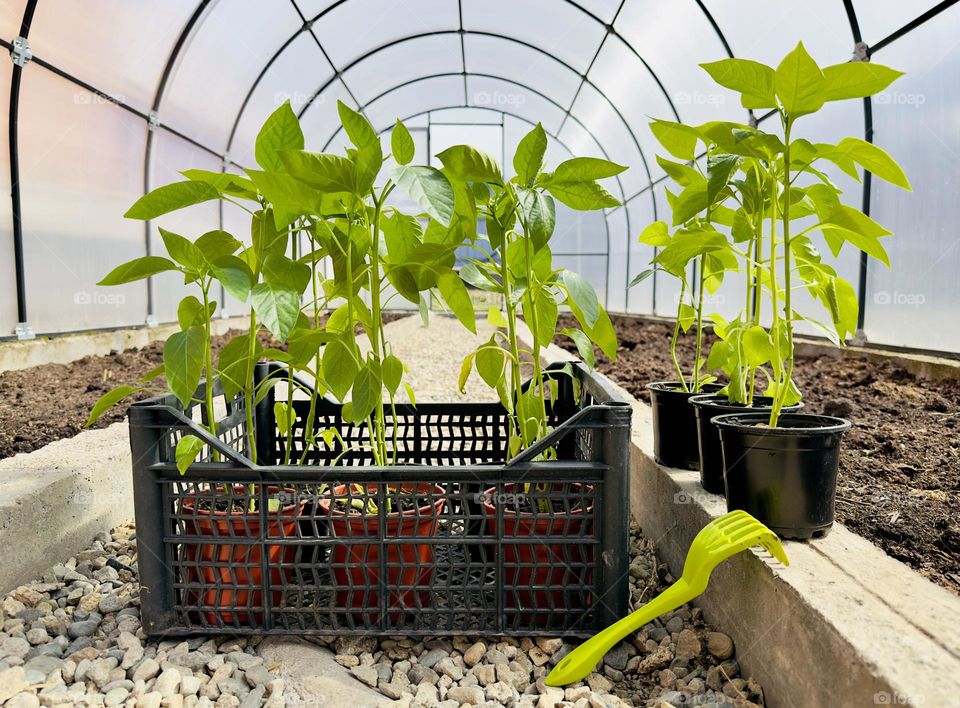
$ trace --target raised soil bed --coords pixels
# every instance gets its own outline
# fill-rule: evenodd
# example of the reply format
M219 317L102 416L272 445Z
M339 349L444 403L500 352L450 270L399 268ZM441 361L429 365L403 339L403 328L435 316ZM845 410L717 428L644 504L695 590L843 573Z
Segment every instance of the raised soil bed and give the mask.
M836 512L836 519L936 583L960 594L960 381L945 379L935 381L919 378L894 361L868 360L827 353L798 355L795 377L805 396L805 412L848 417L854 424L845 436L842 446ZM621 316L613 318L621 343L616 363L610 363L598 352L598 368L640 400L649 401L646 383L677 378L668 350L672 329L668 322ZM681 360L692 361L695 352L693 336L680 339ZM575 350L568 339L557 343L569 350ZM707 346L714 340L708 335Z

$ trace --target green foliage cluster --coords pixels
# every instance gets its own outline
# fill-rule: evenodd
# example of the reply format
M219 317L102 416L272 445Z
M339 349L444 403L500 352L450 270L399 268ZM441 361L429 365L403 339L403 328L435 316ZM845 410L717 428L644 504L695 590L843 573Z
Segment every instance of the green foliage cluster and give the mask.
M443 169L414 164L415 142L399 120L391 131L389 155L367 118L340 102L339 117L351 145L343 155L307 152L298 119L287 102L267 119L256 139L257 168L238 174L185 170L182 180L151 191L129 208L127 218L149 220L202 202L220 200L249 213L251 230L245 243L224 231L210 231L193 240L160 228L168 256L146 256L117 266L99 285L119 285L167 272L178 272L198 293L184 298L177 309L180 328L165 344L163 363L136 386L121 386L102 396L90 414L89 426L108 408L137 391L163 391L154 382L162 373L169 389L185 408L199 402L208 431L217 436L213 386L200 387L201 380L219 383L228 400L242 394L246 413L247 455L256 463L255 408L278 382L287 381L289 394L273 406L279 432L288 438L286 464L303 464L312 448L343 443L335 429L314 431L317 400L328 393L344 403L343 417L366 430L365 446L378 466L397 462L387 420L402 386L415 404L405 367L386 337L382 315L391 298L402 298L418 306L426 323L428 294L437 294L467 330L476 331L476 316L467 285L502 294L505 311L495 308L486 316L502 329L465 361L465 378L473 367L498 392L511 417L511 455L547 434L546 402L553 392L540 371L539 352L557 333L559 307L568 305L583 327L565 330L592 364L594 341L612 358L616 352L615 332L592 287L579 275L552 265L549 243L555 226L555 198L574 209L601 209L619 204L598 182L626 168L590 157L568 160L549 173L542 164L548 141L539 124L520 144L513 164L518 175L507 181L493 158L463 144L439 154ZM214 358L210 323L217 312L216 284L249 308L249 331L232 338ZM311 398L305 422L306 443L299 459L290 459L296 422L292 396L299 387ZM177 463L182 473L206 448L200 437L185 435L177 445ZM254 365L265 358L286 364L286 372L255 383ZM487 250L489 257L455 270L457 249L467 245ZM410 215L390 204L389 197L399 187L421 210ZM520 349L517 334L519 316L526 318L533 334L532 350ZM536 372L530 386L523 387L519 369L524 354L533 356ZM264 332L286 345L282 348L264 347ZM391 155L396 165L387 175L384 165ZM483 218L487 234L477 229Z
M807 321L839 346L856 331L858 307L855 289L822 257L812 238L818 231L834 257L848 244L890 267L882 239L891 233L858 209L842 202L842 193L826 171L834 168L859 181L861 169L903 189L911 189L905 174L890 155L870 142L849 136L836 143L813 143L795 134L796 121L821 109L828 102L869 96L884 90L902 73L877 64L856 61L820 68L800 43L776 68L745 59L729 59L701 65L718 84L738 92L745 109L772 109L779 118L779 135L738 123L719 121L693 126L655 119L650 129L671 158L656 158L675 186L667 192L673 223L655 222L642 231L639 241L659 249L649 268L634 279L634 285L658 269L680 280L681 294L671 351L683 389L695 392L714 378L704 372L720 370L730 379L724 390L732 402L752 404L759 374L765 382L765 394L774 399L769 425L776 425L783 406L798 402L802 395L793 380L795 325ZM745 275L744 309L732 320L704 312L706 293L716 293L731 272ZM696 357L688 376L677 358L678 335L695 326ZM795 307L797 290L806 290L821 313L800 312ZM703 356L703 329L710 324L721 339ZM697 279L689 277L695 263Z

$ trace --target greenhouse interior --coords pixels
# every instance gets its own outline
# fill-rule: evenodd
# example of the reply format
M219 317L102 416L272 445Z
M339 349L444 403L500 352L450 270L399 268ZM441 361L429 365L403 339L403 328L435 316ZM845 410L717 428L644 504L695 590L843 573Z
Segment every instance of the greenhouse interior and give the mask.
M163 2L0 0L0 44L10 61L0 72L0 684L0 707L504 706L510 708L960 706L960 239L949 213L960 197L960 10L957 2L866 0L170 0Z

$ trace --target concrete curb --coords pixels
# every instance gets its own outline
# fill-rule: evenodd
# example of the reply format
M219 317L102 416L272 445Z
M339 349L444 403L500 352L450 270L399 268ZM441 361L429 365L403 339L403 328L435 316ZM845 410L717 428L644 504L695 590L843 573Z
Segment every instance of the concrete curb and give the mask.
M34 579L54 565L87 547L95 535L133 517L130 453L127 424L124 420L103 429L82 432L74 437L53 442L36 451L0 460L0 594Z
M810 542L783 542L791 565L787 568L759 549L733 557L715 571L708 590L697 602L708 617L736 640L737 658L747 675L755 677L765 688L768 706L805 707L895 705L960 706L960 598L932 583L838 523L826 538ZM700 488L698 473L663 467L654 461L651 408L622 391L633 406L631 512L674 575L680 576L687 549L698 531L711 520L726 512L725 500ZM572 355L552 345L543 357L549 361L569 360Z

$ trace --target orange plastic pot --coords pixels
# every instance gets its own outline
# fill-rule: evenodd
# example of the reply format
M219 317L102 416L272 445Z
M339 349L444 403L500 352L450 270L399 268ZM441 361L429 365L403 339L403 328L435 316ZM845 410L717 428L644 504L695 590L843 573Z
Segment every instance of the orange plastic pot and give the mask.
M330 562L337 587L338 606L359 610L354 616L361 622L366 614L375 622L380 617L380 587L385 586L387 590L387 607L391 610L416 610L430 602L430 592L421 590L432 582L434 549L432 543L384 543L386 579L381 583L381 542L377 541L367 542L336 543L332 546ZM431 538L436 534L445 503L445 488L427 483L400 485L401 493L439 496L436 500L415 510L387 513L384 518L386 526L383 535L386 539L416 537ZM344 539L369 538L380 539L380 517L376 515L362 515L356 512L346 513L332 504L336 497L349 497L347 484L333 487L332 497L322 498L318 503L328 517L332 536ZM379 486L372 484L367 487L368 494L376 494ZM395 621L400 612L390 612L389 617Z
M262 554L266 550L271 584L278 587L290 582L291 572L280 569L279 564L294 562L296 546L258 543L231 543L231 538L291 538L296 536L296 524L305 502L284 506L268 513L266 535L262 533L261 515L259 511L237 513L196 508L194 497L183 500L182 510L185 534L193 536L209 537L217 541L187 543L183 544L187 583L202 585L200 589L187 589L186 604L205 608L199 612L203 622L214 626L239 624L258 625L264 621ZM270 607L281 607L283 591L278 589L270 591ZM247 494L243 486L237 486L234 493L242 498ZM279 487L268 487L268 494L277 495ZM209 492L211 502L216 496L215 492Z
M584 534L588 539L592 531L592 519L584 519L584 510L572 511L561 518L504 508L502 542L504 566L503 585L507 587L504 606L509 609L535 610L522 615L521 621L529 621L540 612L546 612L553 608L568 609L568 595L565 588L590 584L592 573L585 567L593 564L592 546L571 544L567 541L551 542L551 537L566 537ZM493 487L485 491L484 510L490 535L497 535L497 508L488 500L497 498L497 489ZM539 543L510 543L510 537L544 539ZM521 485L503 484L503 495L512 495ZM579 493L581 484L571 484L567 487L574 493ZM563 484L553 483L551 492L565 488ZM546 614L538 622L547 621ZM547 586L536 589L529 589L534 586ZM592 506L585 511L592 511Z

